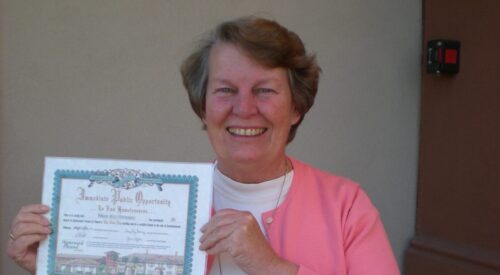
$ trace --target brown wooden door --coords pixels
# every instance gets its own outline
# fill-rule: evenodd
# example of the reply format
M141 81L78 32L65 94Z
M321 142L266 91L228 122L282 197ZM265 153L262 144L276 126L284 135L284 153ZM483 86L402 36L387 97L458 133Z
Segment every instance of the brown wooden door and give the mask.
M405 274L412 275L463 275L500 274L500 0L424 0L424 30L423 45L420 150L416 233L406 254L405 265ZM461 41L460 73L453 76L436 76L425 72L427 41L433 39L452 39Z

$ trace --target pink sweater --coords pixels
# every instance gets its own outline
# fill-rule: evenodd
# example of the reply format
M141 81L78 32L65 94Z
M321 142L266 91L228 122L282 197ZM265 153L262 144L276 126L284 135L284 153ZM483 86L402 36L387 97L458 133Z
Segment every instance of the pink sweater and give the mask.
M269 225L265 222L266 218L273 215L272 209L261 216L270 244L277 254L289 261L299 265L299 274L368 275L391 275L400 273L378 213L365 192L355 183L347 179L324 172L291 158L294 169L294 175L291 187L284 201L276 210L273 223Z

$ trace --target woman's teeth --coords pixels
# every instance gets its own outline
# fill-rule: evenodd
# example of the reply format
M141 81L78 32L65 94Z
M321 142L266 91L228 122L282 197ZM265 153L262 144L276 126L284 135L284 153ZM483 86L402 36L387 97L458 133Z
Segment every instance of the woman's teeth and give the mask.
M263 128L249 128L245 129L241 128L228 128L228 130L231 134L241 136L256 136L261 134L267 129Z

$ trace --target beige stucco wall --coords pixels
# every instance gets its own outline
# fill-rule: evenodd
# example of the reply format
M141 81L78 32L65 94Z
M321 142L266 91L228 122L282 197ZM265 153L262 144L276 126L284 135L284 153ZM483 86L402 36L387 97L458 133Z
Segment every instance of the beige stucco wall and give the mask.
M220 21L242 15L255 14L274 18L300 35L310 50L316 52L323 72L316 104L306 118L289 150L290 155L319 167L357 180L365 188L380 211L398 260L402 262L403 252L414 230L418 142L419 70L421 30L421 1L406 0L356 1L349 0L205 1L122 1L38 1L0 0L0 154L1 274L23 274L3 253L8 236L9 224L20 206L40 200L43 159L45 155L177 161L211 161L214 155L199 121L191 111L181 83L178 67L198 36Z

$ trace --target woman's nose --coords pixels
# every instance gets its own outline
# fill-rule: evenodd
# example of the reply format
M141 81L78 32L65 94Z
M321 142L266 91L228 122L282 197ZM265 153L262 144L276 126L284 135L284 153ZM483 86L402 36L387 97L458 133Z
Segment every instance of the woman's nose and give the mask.
M237 116L242 117L248 117L256 114L258 111L256 99L253 93L251 91L249 92L239 92L235 100L233 107L233 111Z

